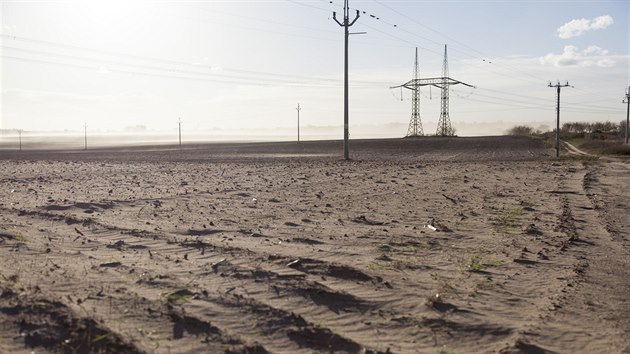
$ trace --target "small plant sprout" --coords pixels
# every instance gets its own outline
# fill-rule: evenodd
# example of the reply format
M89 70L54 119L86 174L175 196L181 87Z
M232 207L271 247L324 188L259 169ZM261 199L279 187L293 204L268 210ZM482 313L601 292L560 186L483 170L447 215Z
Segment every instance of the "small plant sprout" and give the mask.
M488 267L501 265L505 262L503 260L483 258L483 257L478 255L474 255L469 258L469 262L466 266L466 271L473 272L481 272L485 271Z

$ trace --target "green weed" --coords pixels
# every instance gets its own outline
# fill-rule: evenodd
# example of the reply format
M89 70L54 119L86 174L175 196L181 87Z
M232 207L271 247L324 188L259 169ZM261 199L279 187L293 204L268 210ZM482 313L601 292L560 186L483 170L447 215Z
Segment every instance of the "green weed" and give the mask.
M438 354L456 354L456 353L455 349L451 348L447 346L443 346L438 352Z
M179 303L186 302L190 301L193 297L194 295L193 293L189 291L184 289L185 290L179 290L172 292L164 292L163 291L162 296L164 296L168 302L173 303Z
M192 299L192 296L190 295L184 295L170 294L172 295L168 295L166 298L168 302L186 302Z
M489 267L493 266L497 266L503 264L504 262L503 260L484 258L478 255L474 255L470 257L465 269L470 272L482 272Z
M111 333L107 333L105 334L99 335L92 339L92 343L95 343L108 338L111 336Z
M399 258L389 258L385 260L381 259L375 260L369 263L367 267L370 270L388 270L403 271L409 269L415 269L421 267L423 259L419 256L413 255L404 255Z
M496 219L493 223L495 231L502 233L509 234L516 233L519 226L520 226L519 221L521 216L525 215L525 211L519 207L507 211Z

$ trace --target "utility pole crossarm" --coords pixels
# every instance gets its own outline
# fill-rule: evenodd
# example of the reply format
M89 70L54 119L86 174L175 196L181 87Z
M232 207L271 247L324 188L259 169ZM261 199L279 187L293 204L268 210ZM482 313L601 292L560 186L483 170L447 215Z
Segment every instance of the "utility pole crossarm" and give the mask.
M448 84L453 85L460 84L462 85L473 88L476 88L476 86L469 84L467 84L467 83L452 79L449 78L450 81L451 79L451 83Z
M337 20L336 16L336 12L333 12L333 18L338 25L342 27L345 27L348 19L347 14L344 14L344 21L343 23ZM360 13L359 10L356 10L356 15L355 19L348 24L346 25L349 27L353 25L358 19L360 17Z
M355 22L359 19L360 15L360 14L359 10L356 10L356 14L355 18L352 22L347 25L350 26L354 25Z
M568 84L570 83L566 82L565 84L561 84L558 82L557 84L553 84L550 82L549 81L548 87L554 87L558 88L563 87L573 87L571 88L575 87Z
M419 87L426 86L434 86L438 88L443 88L443 85L455 85L460 84L472 88L476 88L476 86L468 84L467 83L449 78L425 78L421 79L417 79L411 80L404 84L395 86L391 86L390 89L401 88L401 87L406 88L411 90L415 90Z
M340 25L339 26L343 27L344 25L344 24L338 21L336 17L336 12L333 12L333 18L336 23Z
M411 90L415 90L419 87L426 86L434 86L438 83L437 82L433 83L434 82L422 82L419 80L412 80L400 85L394 86L390 86L390 89L403 88L409 89Z

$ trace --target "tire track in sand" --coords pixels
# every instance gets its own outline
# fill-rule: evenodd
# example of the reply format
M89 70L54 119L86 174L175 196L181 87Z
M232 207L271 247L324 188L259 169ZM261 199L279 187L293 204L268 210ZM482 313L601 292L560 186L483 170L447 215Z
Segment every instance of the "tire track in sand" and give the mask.
M364 347L326 328L308 323L292 312L284 311L282 307L311 309L306 313L322 313L321 307L334 314L366 311L372 305L345 292L339 293L316 281L309 280L303 275L280 274L272 271L255 268L243 268L228 261L215 261L205 273L190 276L190 268L182 267L166 278L161 277L159 273L174 264L183 264L182 259L194 261L191 249L202 249L197 258L209 260L228 253L242 265L260 261L260 255L249 250L192 242L179 242L174 239L191 239L186 237L140 234L140 242L131 242L124 233L137 234L132 231L123 232L99 231L97 223L73 218L68 218L48 212L43 213L22 211L16 211L22 218L42 217L56 223L55 235L48 238L55 240L63 239L65 234L80 232L85 234L61 242L36 245L28 243L27 248L46 248L49 261L42 263L41 268L51 265L55 268L55 257L77 256L87 257L91 260L78 262L90 264L98 270L94 276L89 272L78 269L73 277L70 270L61 270L63 276L54 282L53 293L65 296L70 302L89 307L98 299L111 297L121 299L135 298L144 301L148 298L160 299L165 289L192 288L192 281L197 291L193 295L218 292L217 286L212 284L218 279L230 278L249 282L241 290L245 295L232 291L230 296L220 296L211 300L206 295L197 299L220 309L213 309L215 319L237 319L235 323L223 323L221 328L228 328L227 332L256 338L258 332L251 333L242 323L258 323L262 308L266 314L273 313L284 325L299 324L298 329L284 330L286 337L296 344L297 348L288 346L276 335L270 338L268 345L282 351L295 351L302 347L318 350L326 350L332 345L337 348L346 348L350 352L358 352ZM333 276L339 279L375 283L373 277L347 266L306 259L298 266L308 274ZM63 290L79 288L78 283L98 284L107 285L97 292L92 286L92 294L71 294ZM253 299L270 289L280 294L275 308ZM297 272L286 266L287 257L268 257L282 265L280 271ZM155 300L146 308L152 308L151 313L164 313L160 302ZM131 251L127 256L134 256L134 265L128 266L124 255L119 255L124 248ZM200 306L195 302L195 314L209 311L208 307ZM102 248L110 249L113 254L105 255L91 252ZM146 328L146 323L131 321L129 327ZM150 264L139 266L143 258L155 260ZM92 228L81 232L76 224ZM200 277L210 276L215 279L200 281ZM249 309L243 313L243 304L250 304ZM110 320L111 324L121 321L123 317ZM357 321L349 317L342 322L348 323ZM138 272L145 276L138 281ZM271 284L259 285L261 280ZM262 334L273 333L262 329ZM188 320L197 316L187 315ZM122 293L126 296L111 296ZM121 332L130 330L122 327ZM263 329L270 325L262 324ZM109 292L102 289L111 288ZM96 310L95 317L100 315ZM93 293L101 294L95 297Z
M586 164L581 173L572 175L566 182L567 192L563 196L564 204L562 216L564 231L569 237L565 251L577 260L574 270L580 281L559 297L555 307L551 309L541 318L541 322L508 346L504 352L611 353L627 352L630 348L627 336L630 326L627 295L630 290L630 266L629 251L619 235L611 234L605 222L611 210L596 203L597 198L608 201L614 198L598 195L592 191L607 192L622 190L622 179L608 179L606 183L610 190L604 190L598 176L609 174L613 167L618 173L627 177L630 173L627 166L611 164Z

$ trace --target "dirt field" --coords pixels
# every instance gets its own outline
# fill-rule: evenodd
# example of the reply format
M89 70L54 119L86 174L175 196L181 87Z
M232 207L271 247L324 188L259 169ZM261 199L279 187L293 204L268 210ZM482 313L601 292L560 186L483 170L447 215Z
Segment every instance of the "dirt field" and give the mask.
M630 164L581 158L555 160L541 142L517 137L472 138L351 141L351 161L340 160L342 142L218 144L177 147L142 147L80 151L48 151L0 152L0 353L553 353L630 353Z

